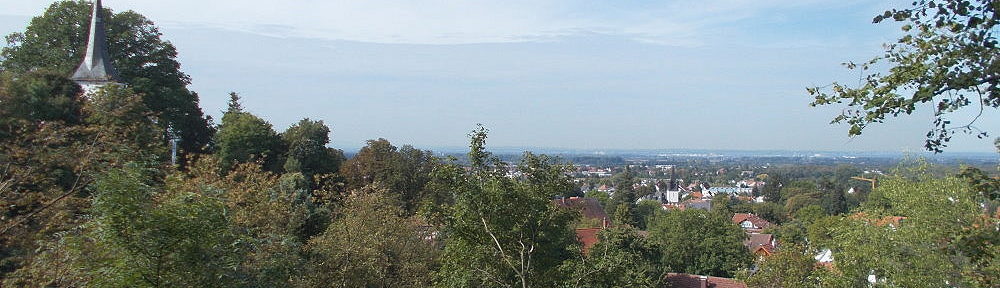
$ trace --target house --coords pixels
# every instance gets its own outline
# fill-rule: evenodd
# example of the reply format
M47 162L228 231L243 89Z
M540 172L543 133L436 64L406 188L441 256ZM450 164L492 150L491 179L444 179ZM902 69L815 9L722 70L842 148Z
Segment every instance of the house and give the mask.
M560 198L552 200L553 204L560 207L566 207L579 210L581 212L582 218L586 221L594 223L593 227L604 227L610 225L610 218L597 199L593 198L570 197L568 198Z
M591 198L569 197L571 198L560 198L552 200L552 203L558 207L563 207L580 211L582 218L582 222L575 231L577 238L582 245L582 249L584 254L588 253L589 249L593 247L599 240L598 233L611 225L610 219L597 199Z
M745 213L735 213L732 219L733 223L737 224L747 232L750 233L758 233L763 230L773 225L770 222L753 214Z
M775 237L771 234L750 234L748 239L744 241L744 245L748 248L753 255L760 257L764 257L772 255L775 251L777 246L777 242Z
M665 279L669 286L675 288L747 288L746 284L736 279L708 276L695 275L680 273L668 273Z

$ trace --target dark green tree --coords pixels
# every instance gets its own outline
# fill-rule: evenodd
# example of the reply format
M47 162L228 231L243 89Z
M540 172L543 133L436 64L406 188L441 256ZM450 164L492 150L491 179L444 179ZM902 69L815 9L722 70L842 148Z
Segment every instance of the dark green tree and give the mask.
M284 170L290 172L299 172L303 174L309 179L318 174L327 174L336 172L343 161L343 152L326 146L329 142L330 129L321 121L314 121L306 118L288 128L281 136L288 148Z
M222 169L230 169L239 163L246 163L252 161L262 161L265 168L269 171L281 171L284 162L282 158L285 148L280 136L274 131L271 124L260 118L247 112L228 111L224 115L218 132L215 136L215 144L216 154L222 162Z
M723 277L733 277L737 271L748 268L752 260L749 251L742 243L747 237L744 231L729 219L717 214L698 209L690 209L669 212L652 219L649 230L649 240L662 249L662 264L669 266L673 271L701 275L709 275Z
M884 122L888 118L912 113L925 103L933 104L935 118L934 127L927 134L925 149L940 153L956 131L974 134L981 138L987 137L988 133L974 126L980 116L970 119L951 119L948 114L968 107L979 111L978 115L995 112L1000 103L1000 53L996 28L1000 18L996 0L916 0L911 7L889 10L875 17L873 22L878 23L888 20L899 22L905 35L894 43L887 44L883 55L861 64L846 63L847 68L861 71L863 82L857 86L834 83L827 87L808 88L808 92L815 97L812 106L847 103L848 110L833 119L833 123L848 123L851 127L848 134L852 136L860 135L868 125ZM952 120L962 121L953 125Z
M424 187L430 180L430 174L437 162L433 157L432 151L421 151L408 145L398 148L385 139L370 140L355 156L345 162L340 168L340 175L345 178L348 189L356 189L377 183L386 187L392 192L402 194L397 198L406 212L414 213L423 199Z
M619 226L600 231L598 243L589 250L588 254L576 261L567 262L564 268L573 271L565 286L568 287L663 287L664 274L670 270L659 262L662 257L658 248L654 246L645 238L639 235L635 228L624 226Z
M845 195L845 191L837 187L830 181L825 179L819 183L819 187L822 197L820 202L826 213L830 215L836 215L848 212L847 211L847 200Z
M210 141L213 133L210 122L198 106L198 95L186 88L191 78L180 70L176 47L169 42L161 39L162 34L152 21L133 11L115 13L109 9L104 9L110 57L125 83L142 96L144 104L157 114L162 134L169 126L181 136L181 148L186 152L202 152ZM34 17L24 32L12 33L6 37L7 45L0 50L0 70L15 72L43 70L62 75L70 75L82 60L86 45L92 7L90 3L82 1L60 1L52 4L41 16Z

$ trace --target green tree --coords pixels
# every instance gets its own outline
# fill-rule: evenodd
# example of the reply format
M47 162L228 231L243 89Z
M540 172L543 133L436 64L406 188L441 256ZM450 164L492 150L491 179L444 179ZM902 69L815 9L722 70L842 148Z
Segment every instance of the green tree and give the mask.
M977 196L963 180L955 178L932 178L917 169L917 173L899 173L916 175L911 177L887 177L880 179L880 185L861 208L862 213L827 225L837 266L850 278L862 281L873 274L882 285L904 287L935 287L955 285L976 287L976 281L965 276L961 273L970 267L970 257L977 256L963 253L961 243L953 240L960 235L967 235L969 229L973 228L981 214ZM996 245L987 248L988 255L996 255L997 249ZM997 276L994 269L992 276Z
M406 211L411 214L415 212L424 197L424 187L430 180L430 174L437 162L430 151L421 151L408 145L398 148L385 139L370 140L355 156L345 162L340 168L340 173L345 179L348 189L356 189L377 183L386 187L392 192L401 194L398 198Z
M90 205L88 198L94 191L88 187L95 177L133 161L155 161L165 150L153 122L148 116L150 112L130 89L119 87L106 87L95 92L89 100L70 104L66 94L67 81L64 77L34 76L25 73L23 77L6 74L12 77L0 82L0 99L20 101L35 101L31 108L40 113L28 113L9 110L26 108L19 104L0 105L0 123L5 123L6 137L0 137L0 162L4 163L0 175L3 220L0 238L5 244L0 251L2 273L15 270L29 260L40 241L50 238L52 234L70 229L86 221L85 212ZM64 99L50 101L44 98ZM55 93L45 98L45 93ZM79 88L68 88L75 92Z
M589 250L588 254L576 261L567 262L563 268L572 271L569 279L564 285L568 287L662 287L665 274L669 269L659 263L661 258L660 251L645 238L639 235L635 228L624 226L620 226L602 230L599 234L599 242Z
M343 152L326 146L329 142L330 129L321 121L313 121L306 118L288 128L281 136L288 148L284 170L290 172L300 172L311 180L313 175L336 173L344 159Z
M575 236L570 225L579 215L574 211L557 207L551 204L551 198L564 192L551 187L563 187L558 183L535 182L527 179L547 179L531 174L550 175L556 170L563 172L564 166L533 158L538 157L527 152L521 162L529 166L518 168L527 175L523 178L506 177L509 166L485 150L486 129L481 127L470 135L471 139L469 158L471 171L467 173L461 168L453 169L455 164L443 165L436 169L435 176L445 178L440 181L453 185L437 187L454 196L454 204L444 208L445 248L441 259L442 267L435 275L436 286L459 287L494 287L498 286L539 287L551 287L563 282L566 278L559 268L566 260L575 258L578 253Z
M748 287L757 288L765 288L822 287L818 281L818 274L822 273L821 269L827 269L824 267L817 267L816 262L807 250L801 247L793 245L786 245L779 251L773 255L760 259L757 264L758 268L745 280Z
M369 186L353 192L345 200L341 215L328 228L325 232L310 240L306 250L310 259L298 282L300 287L425 287L431 284L431 276L436 266L435 258L438 252L430 240L430 231L421 230L418 220L406 216L393 197L399 196L381 188Z
M274 131L271 124L260 118L247 112L235 111L227 111L224 115L218 132L215 136L216 154L222 162L222 169L230 169L239 163L246 163L252 161L262 161L265 168L269 171L281 171L283 164L281 157L285 148L280 136Z
M842 113L833 119L833 123L846 123L850 125L849 136L860 135L868 125L884 122L886 118L913 113L921 103L934 103L934 127L927 134L925 149L941 153L955 132L966 132L984 138L988 133L974 126L979 116L954 125L949 114L969 106L981 115L1000 106L1000 60L996 25L1000 20L996 0L916 0L911 7L889 10L874 18L875 23L891 20L901 23L904 36L894 43L887 44L883 55L861 64L847 63L847 69L860 70L864 81L855 87L833 82L828 88L809 88L807 92L816 97L811 106L840 104L846 102L847 106L856 110Z
M5 286L62 286L133 287L175 287L179 286L222 287L235 286L234 263L238 263L240 255L229 248L236 240L229 229L222 202L217 199L220 191L209 189L196 192L160 190L154 180L157 171L131 163L126 168L113 170L96 182L92 210L93 219L90 223L56 235L56 239L48 242L29 266L18 271L4 282Z
M162 133L170 126L180 135L182 151L201 152L210 141L213 132L206 117L198 106L198 95L185 87L190 83L190 77L180 71L176 48L169 42L161 39L162 34L152 21L133 11L116 13L104 8L110 58L126 83L143 98L143 102L163 121L158 121ZM12 33L6 37L7 45L0 50L0 70L15 72L26 72L40 69L61 75L70 75L81 61L85 50L92 8L91 4L83 1L60 1L50 5L43 14L32 19L24 32Z
M830 215L836 215L848 212L847 211L847 200L845 195L845 191L835 186L831 181L825 179L819 183L819 187L822 197L819 204L824 208L825 212Z
M729 219L718 214L696 209L672 211L652 219L649 230L649 239L661 248L663 258L662 263L670 267L677 272L724 277L732 277L739 270L748 268L752 260L749 251L742 243L747 237L744 231Z

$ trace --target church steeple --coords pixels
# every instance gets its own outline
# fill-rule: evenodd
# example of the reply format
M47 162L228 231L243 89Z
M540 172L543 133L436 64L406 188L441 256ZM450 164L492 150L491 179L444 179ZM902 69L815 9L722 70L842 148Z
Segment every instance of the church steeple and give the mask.
M114 83L119 83L120 79L117 70L112 66L107 47L107 40L103 18L101 0L95 0L94 2L88 42L83 61L72 76L71 79L75 81L86 88L96 87Z

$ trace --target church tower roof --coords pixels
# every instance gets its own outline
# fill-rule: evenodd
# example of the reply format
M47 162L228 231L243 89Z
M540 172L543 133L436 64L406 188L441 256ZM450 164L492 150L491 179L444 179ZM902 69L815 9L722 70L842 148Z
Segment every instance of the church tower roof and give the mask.
M117 71L112 65L108 54L106 33L102 13L102 9L101 0L95 0L94 2L88 42L83 61L72 76L71 79L82 84L100 84L117 83L120 79Z

